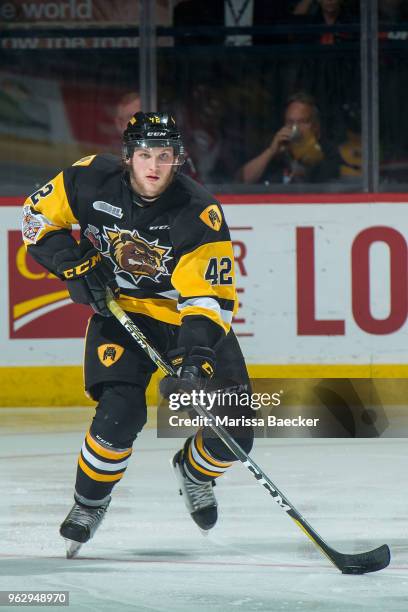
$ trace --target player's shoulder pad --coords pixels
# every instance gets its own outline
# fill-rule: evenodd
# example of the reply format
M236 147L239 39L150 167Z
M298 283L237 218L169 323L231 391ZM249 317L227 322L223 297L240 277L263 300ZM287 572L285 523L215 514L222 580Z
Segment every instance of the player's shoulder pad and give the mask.
M94 155L90 155L82 158L72 164L73 167L80 166L86 167L88 166L94 161L97 156L95 153Z
M85 157L79 160L69 167L64 170L64 180L69 192L70 190L69 185L89 184L93 184L97 185L101 179L107 175L121 174L122 170L122 166L120 158L110 154L98 154Z
M79 189L91 187L96 190L100 184L105 181L107 176L114 176L122 173L122 166L121 161L118 157L108 154L86 156L64 170L63 175L64 185L68 200L73 207L77 191Z
M197 183L193 180L186 176L180 176L183 188L187 191L189 196L188 201L188 216L191 220L195 220L199 225L203 224L216 232L219 232L224 222L224 217L221 205L215 197L201 185Z
M114 155L110 154L94 154L82 158L72 164L72 167L92 167L92 169L106 171L108 170L121 169L121 162L120 158Z

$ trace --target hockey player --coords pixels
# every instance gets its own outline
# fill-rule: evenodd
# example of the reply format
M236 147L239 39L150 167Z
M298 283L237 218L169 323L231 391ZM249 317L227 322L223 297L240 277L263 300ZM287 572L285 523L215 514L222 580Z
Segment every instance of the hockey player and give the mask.
M166 396L176 390L199 388L216 374L216 386L248 385L248 375L237 340L230 326L236 303L233 253L229 232L220 204L201 186L178 172L184 157L182 140L174 119L167 114L138 112L131 119L124 133L122 160L111 155L93 155L79 160L30 196L24 204L23 235L29 253L38 262L65 282L73 302L91 305L95 311L87 328L84 367L86 393L99 403L79 455L73 506L60 528L60 534L70 542L70 557L94 534L110 503L112 489L125 473L136 437L146 422L146 390L155 366L112 316L106 304L106 288L110 288L123 308L159 350L171 353L174 364L180 364L179 377L163 379L162 390ZM173 457L173 467L180 484L180 490L191 516L201 529L208 530L217 522L217 505L213 491L214 480L228 468L236 457L208 428L202 428ZM254 435L250 429L237 426L229 428L231 434L249 453ZM219 410L234 412L234 417L245 415L248 409L236 406ZM80 224L81 239L78 245L71 233L72 224Z

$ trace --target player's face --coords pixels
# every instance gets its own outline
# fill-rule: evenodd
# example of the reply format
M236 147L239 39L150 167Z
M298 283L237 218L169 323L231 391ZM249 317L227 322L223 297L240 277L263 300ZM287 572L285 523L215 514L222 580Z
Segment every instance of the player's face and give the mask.
M135 149L134 153L129 163L131 185L136 192L143 196L151 198L158 197L168 186L173 178L175 159L173 148L169 147L166 148L156 147L146 148Z

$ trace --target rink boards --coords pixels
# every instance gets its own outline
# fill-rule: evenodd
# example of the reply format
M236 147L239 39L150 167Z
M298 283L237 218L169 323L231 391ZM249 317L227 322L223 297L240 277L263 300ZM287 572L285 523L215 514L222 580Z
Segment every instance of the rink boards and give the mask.
M264 195L221 196L233 240L240 309L233 323L253 376L302 377L405 377L408 372L406 352L406 321L408 312L407 199L404 194L287 196ZM2 312L0 367L1 390L0 405L84 404L84 396L81 390L83 337L90 312L87 308L71 304L63 285L26 256L20 237L20 198L2 198L0 202L0 259L2 282L0 289Z

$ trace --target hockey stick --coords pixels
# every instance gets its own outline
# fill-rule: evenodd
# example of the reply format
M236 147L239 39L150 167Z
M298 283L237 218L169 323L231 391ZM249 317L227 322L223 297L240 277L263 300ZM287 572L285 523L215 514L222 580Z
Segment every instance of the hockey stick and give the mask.
M274 500L295 522L312 541L343 574L362 574L380 570L388 566L390 561L390 550L388 545L383 545L373 550L364 553L350 554L341 553L330 547L303 517L262 470L236 442L222 425L217 425L207 409L198 403L194 403L193 406L197 414L208 419L212 430L247 468L261 485L267 490ZM115 317L164 374L176 377L176 373L171 365L166 362L154 347L150 344L145 336L133 321L114 300L112 293L108 289L107 304L109 309Z

